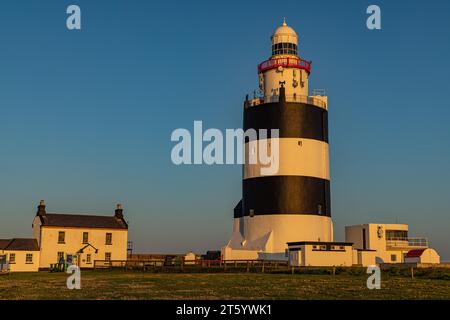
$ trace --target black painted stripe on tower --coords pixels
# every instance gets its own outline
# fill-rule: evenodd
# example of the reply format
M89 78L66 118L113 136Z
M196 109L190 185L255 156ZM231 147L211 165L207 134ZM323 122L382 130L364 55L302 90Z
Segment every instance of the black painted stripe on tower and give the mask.
M324 109L310 104L287 102L278 102L276 103L268 103L246 108L244 110L244 130L252 128L258 131L260 129L268 129L268 138L270 138L270 129L279 129L279 138L302 138L313 139L328 142L328 112Z
M242 211L238 210L235 211L235 217L251 215L250 212L255 215L278 214L306 214L326 216L331 216L330 199L330 184L329 180L311 177L301 176L269 176L265 177L253 178L243 180L243 190Z

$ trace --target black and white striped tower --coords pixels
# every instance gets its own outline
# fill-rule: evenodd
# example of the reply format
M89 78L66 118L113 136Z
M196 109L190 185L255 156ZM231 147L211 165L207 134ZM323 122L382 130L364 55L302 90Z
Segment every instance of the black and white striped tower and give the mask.
M258 65L259 83L262 97L246 101L244 105L244 129L279 129L279 138L266 137L269 151L276 141L279 147L279 163L277 172L267 175L262 174L260 163L250 164L246 162L243 172L242 199L234 209L234 224L232 240L222 249L223 259L232 259L261 257L261 253L274 254L284 254L288 242L303 241L333 241L333 228L331 219L327 97L323 95L308 95L308 79L311 69L311 62L300 58L298 52L298 38L296 32L283 21L282 26L278 27L272 37L272 57ZM245 147L246 160L255 151L253 142L246 142Z

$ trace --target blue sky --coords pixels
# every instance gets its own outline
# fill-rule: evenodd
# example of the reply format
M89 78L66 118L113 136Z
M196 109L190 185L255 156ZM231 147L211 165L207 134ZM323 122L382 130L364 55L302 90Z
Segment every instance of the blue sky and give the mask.
M0 3L0 120L0 182L0 237L30 236L32 219L39 200L45 198L49 211L112 214L116 203L123 201L136 251L169 252L202 251L219 248L227 242L232 229L232 210L241 195L241 169L238 165L216 166L174 166L171 161L171 132L177 128L192 128L193 120L202 120L205 128L241 128L243 97L257 88L256 65L270 55L270 35L284 17L300 36L299 47L301 56L313 61L309 88L325 88L329 99L332 212L337 240L343 240L344 225L371 222L401 222L410 224L410 235L426 236L444 259L449 260L450 193L449 102L450 41L450 2L442 0L425 3L416 1L286 1L274 5L273 1L111 1L59 0L45 1L5 0ZM70 31L65 27L66 7L77 3L82 9L82 31ZM377 3L382 9L382 31L369 31L366 27L366 7Z

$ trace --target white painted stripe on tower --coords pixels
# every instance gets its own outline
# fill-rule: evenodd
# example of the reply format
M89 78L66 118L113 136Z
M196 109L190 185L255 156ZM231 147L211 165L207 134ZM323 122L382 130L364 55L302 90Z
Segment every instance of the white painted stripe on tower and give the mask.
M319 140L299 138L277 138L279 146L279 155L278 172L272 175L279 176L304 176L313 177L330 180L329 163L329 147L328 143ZM261 169L262 165L259 161L259 157L255 157L258 163L251 164L246 161L244 168L243 179L263 177L268 175L261 175ZM258 154L257 145L248 141L245 145L245 155L248 156ZM273 139L267 139L268 156L272 154ZM263 165L263 167L268 167L268 165Z

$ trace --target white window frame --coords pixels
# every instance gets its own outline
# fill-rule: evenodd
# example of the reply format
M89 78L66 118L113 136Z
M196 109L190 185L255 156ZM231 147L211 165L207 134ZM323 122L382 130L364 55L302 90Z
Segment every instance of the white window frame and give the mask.
M25 263L27 264L31 264L35 263L33 261L33 253L26 253L25 258ZM31 260L29 260L29 257L31 257Z

